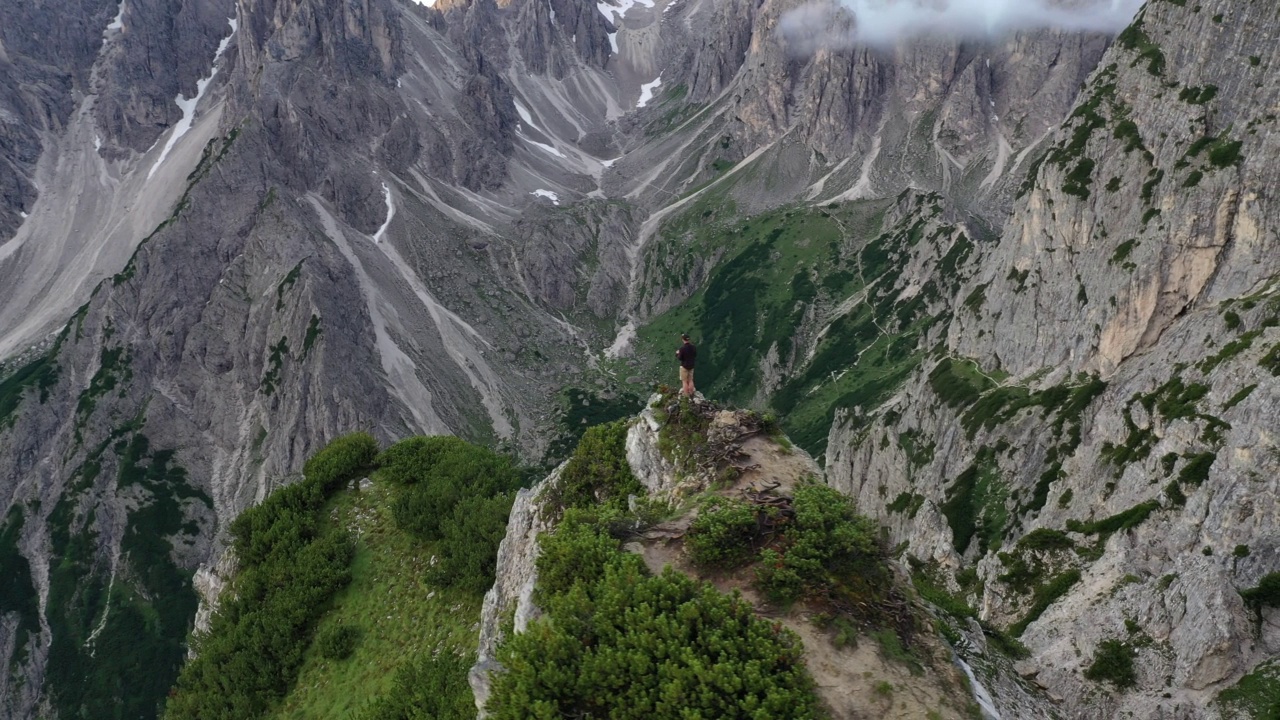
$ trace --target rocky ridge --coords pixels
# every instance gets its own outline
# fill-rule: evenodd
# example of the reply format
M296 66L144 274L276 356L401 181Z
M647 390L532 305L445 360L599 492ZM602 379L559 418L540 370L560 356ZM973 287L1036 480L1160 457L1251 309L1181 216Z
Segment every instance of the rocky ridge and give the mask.
M766 486L785 496L795 485L820 474L820 467L802 451L762 434L757 413L719 409L699 397L693 411L709 416L704 443L689 459L704 458L691 465L671 457L671 438L664 438L664 403L674 399L655 395L646 409L630 421L626 436L626 463L646 490L643 497L630 496L628 504L657 503L687 508L666 521L643 530L623 547L641 556L654 574L669 566L701 580L710 580L722 591L743 593L762 612L803 638L806 663L817 684L817 693L834 717L861 717L867 708L880 707L890 717L918 717L929 711L940 717L965 717L979 710L947 651L934 658L940 648L926 643L916 650L926 667L913 669L877 650L869 635L859 643L834 642L831 631L819 626L816 611L805 603L783 610L768 604L745 577L701 571L684 556L682 538L701 507L692 501L715 494L733 496ZM496 660L497 649L510 633L521 633L541 614L533 600L537 580L538 536L555 531L557 511L552 500L564 469L563 465L534 487L520 492L512 509L510 525L499 550L495 585L485 596L480 628L479 658L469 677L482 718L494 675L504 670ZM718 485L726 467L743 468L725 488ZM901 690L885 703L885 685Z

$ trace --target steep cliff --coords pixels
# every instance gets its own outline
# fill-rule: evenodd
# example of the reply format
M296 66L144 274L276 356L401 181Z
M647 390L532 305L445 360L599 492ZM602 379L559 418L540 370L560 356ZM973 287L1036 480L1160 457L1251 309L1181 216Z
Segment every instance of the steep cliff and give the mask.
M870 420L848 415L836 423L828 442L828 480L878 511L913 557L942 572L951 591L973 602L984 619L1018 633L1031 653L1018 670L1049 691L1065 717L1214 717L1262 711L1275 644L1272 611L1247 591L1275 570L1277 380L1274 358L1280 335L1277 237L1267 189L1276 186L1276 9L1262 4L1152 2L1110 50L1028 182L998 242L980 248L978 270L954 297L955 316L944 343Z

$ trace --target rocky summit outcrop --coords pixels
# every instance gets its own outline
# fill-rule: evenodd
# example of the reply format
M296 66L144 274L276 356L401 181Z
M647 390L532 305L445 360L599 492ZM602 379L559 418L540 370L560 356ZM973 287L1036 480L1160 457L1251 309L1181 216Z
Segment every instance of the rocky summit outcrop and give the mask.
M793 447L785 437L769 435L757 412L722 408L701 397L682 402L674 394L654 395L639 416L625 421L624 463L643 489L626 500L631 513L640 507L664 507L662 522L641 520L641 513L615 520L619 528L630 528L622 549L639 556L654 575L673 570L745 598L758 613L794 633L803 645L806 670L816 683L815 693L832 717L863 718L871 707L895 717L972 718L991 706L981 684L972 684L972 671L963 662L954 662L950 649L932 637L913 636L912 649L906 655L900 646L897 655L880 648L876 633L893 635L895 630L873 625L865 628L866 617L837 620L832 630L831 613L841 613L818 597L784 605L769 602L753 584L751 567L736 572L713 571L692 561L684 542L700 512L712 512L716 498L747 498L774 508L761 519L788 513L796 488L817 478L822 469L803 451ZM480 623L480 649L469 678L482 717L491 698L494 679L506 670L497 660L499 647L513 635L526 632L530 623L543 617L533 598L538 585L539 538L555 531L567 511L559 505L570 466L577 463L577 478L592 464L606 465L609 459L584 453L580 447L574 457L529 490L521 490L511 511L511 518L497 557L496 582L486 594ZM584 452L608 452L598 444ZM634 670L638 678L646 672L641 666ZM891 585L906 578L890 576Z

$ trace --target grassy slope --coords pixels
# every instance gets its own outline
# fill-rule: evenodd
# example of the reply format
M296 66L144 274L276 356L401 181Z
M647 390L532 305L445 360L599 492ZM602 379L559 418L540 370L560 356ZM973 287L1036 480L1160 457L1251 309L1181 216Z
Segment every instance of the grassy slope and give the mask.
M432 544L421 541L398 529L391 514L393 488L374 475L373 484L363 490L342 492L332 503L331 518L351 529L358 548L352 565L352 583L336 596L334 606L322 619L316 635L330 625L345 624L359 629L361 636L353 655L342 661L322 659L314 645L309 649L297 683L275 714L276 718L343 718L391 690L396 669L418 654L446 648L470 656L476 648L475 624L479 619L480 597L432 586L422 578L433 554Z
M915 220L889 228L883 227L888 201L864 201L825 207L785 207L743 220L735 218L733 202L723 195L709 195L666 224L648 257L652 267L656 258L670 259L655 285L672 288L684 282L698 257L722 257L700 288L686 301L653 319L639 331L639 356L653 361L652 375L658 380L675 371L664 363L679 332L691 331L700 347L699 388L712 396L739 404L752 403L762 383L760 361L775 343L782 363L791 360L791 369L768 403L784 417L788 434L809 452L822 453L836 408L873 408L901 384L922 358L918 340L934 319L926 307L949 291L936 283L950 281L963 257L942 260L937 281L929 281L917 296L901 301L892 289L912 250L920 243L945 243L949 237L936 233L925 239L925 221ZM938 209L918 201L917 216L925 218L936 216ZM837 314L836 307L865 291L865 299ZM803 334L821 336L801 345Z

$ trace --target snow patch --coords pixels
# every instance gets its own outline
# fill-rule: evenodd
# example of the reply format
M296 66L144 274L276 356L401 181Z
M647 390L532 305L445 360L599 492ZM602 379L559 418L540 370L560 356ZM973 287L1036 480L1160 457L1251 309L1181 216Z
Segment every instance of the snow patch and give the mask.
M533 122L531 114L527 108L518 101L513 101L518 114L523 122L531 127L537 128Z
M99 135L95 133L94 138L94 147L95 151L99 151L102 146L102 141Z
M29 217L29 214L24 211L19 211L19 214L21 218L25 219Z
M426 6L427 7L432 8L436 5L436 0L412 0L420 5Z
M605 2L598 2L597 7L600 12L615 25L622 20L630 9L636 5L642 5L648 8L653 8L655 4L654 0L619 0L617 5Z
M638 108L645 107L649 101L653 99L655 90L661 85L661 73L652 82L641 85L641 91L639 99L636 106Z
M548 153L563 159L568 159L565 155L555 147L535 141L519 133L516 134L525 141Z
M612 54L616 55L619 54L619 49L617 39L617 31L612 33L607 33L607 37L611 47Z
M550 200L554 205L559 206L559 201L558 194L552 191L544 189L538 189L529 193L540 197L544 197Z
M612 167L617 160L621 159L622 156L618 156L620 157L607 160L602 160L601 165L606 168Z
M673 0L667 4L667 5L663 10L664 15L672 9L678 4L679 0Z
M384 222L373 236L374 243L381 243L390 224L395 215L395 208L390 190L384 181L382 186L387 213Z
M204 93L218 72L218 61L229 45L238 28L238 22L236 18L230 18L228 22L231 28L231 33L220 42L214 57L213 66L209 76L198 81L196 96L188 100L181 93L176 97L175 101L184 114L172 131L157 161L152 167L148 174L148 180L152 177L179 139L189 131L193 122L196 108Z
M106 28L106 30L119 30L123 29L123 20L124 4L122 1L118 8L118 13L112 21Z

